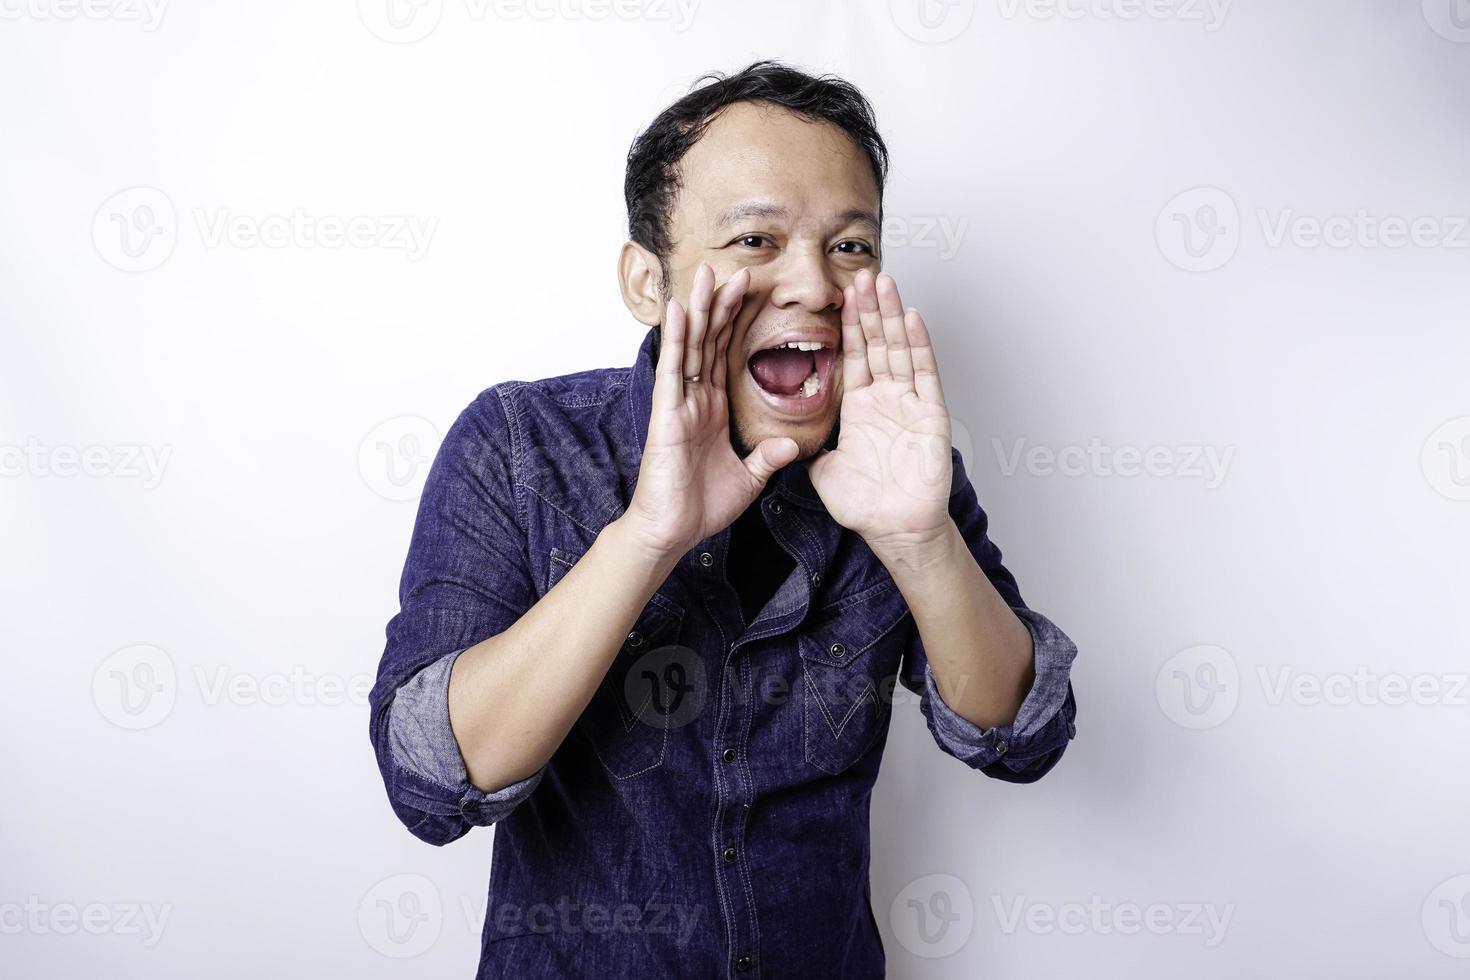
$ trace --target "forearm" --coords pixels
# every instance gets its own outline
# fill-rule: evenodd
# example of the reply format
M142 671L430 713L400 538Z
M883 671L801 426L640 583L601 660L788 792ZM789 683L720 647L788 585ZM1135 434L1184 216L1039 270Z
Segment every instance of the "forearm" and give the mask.
M465 650L455 661L448 690L450 723L472 784L488 793L532 775L550 759L594 694L640 612L677 563L678 555L654 555L630 540L622 523L610 523L566 575L510 628Z
M875 553L894 579L911 610L936 683L945 702L960 715L983 729L1012 723L1036 677L1031 634L989 580L969 550L958 528L952 522L936 541L912 544L874 546Z

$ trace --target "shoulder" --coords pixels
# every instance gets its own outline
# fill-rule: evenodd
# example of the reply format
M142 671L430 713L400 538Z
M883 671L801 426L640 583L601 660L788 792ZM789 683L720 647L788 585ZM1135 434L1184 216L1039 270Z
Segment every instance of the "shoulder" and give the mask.
M460 447L461 456L478 459L479 469L494 465L499 482L531 495L552 510L588 528L598 529L622 512L637 471L641 447L635 444L633 410L627 395L631 367L594 369L532 380L505 380L478 394L455 427L470 444Z
M502 445L518 456L533 437L554 433L569 434L585 426L589 410L614 403L626 388L631 369L623 367L593 369L530 380L504 380L480 391L461 414L461 422L486 441Z

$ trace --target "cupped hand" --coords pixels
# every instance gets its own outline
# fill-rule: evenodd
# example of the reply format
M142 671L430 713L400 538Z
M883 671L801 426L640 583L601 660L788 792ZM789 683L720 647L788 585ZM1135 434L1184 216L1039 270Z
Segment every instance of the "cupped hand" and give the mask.
M949 525L948 504L953 476L950 420L943 394L934 351L924 321L916 309L903 309L893 277L863 270L845 290L842 310L843 386L838 445L806 461L811 480L833 520L858 533L873 549L918 547L943 535Z
M635 492L624 518L643 545L660 554L682 554L701 540L729 526L750 505L773 474L798 456L797 442L784 436L764 439L743 459L737 455L730 440L726 356L735 320L749 284L749 273L742 268L716 290L713 268L702 262L695 274L687 311L675 300L668 301L652 396L652 410Z

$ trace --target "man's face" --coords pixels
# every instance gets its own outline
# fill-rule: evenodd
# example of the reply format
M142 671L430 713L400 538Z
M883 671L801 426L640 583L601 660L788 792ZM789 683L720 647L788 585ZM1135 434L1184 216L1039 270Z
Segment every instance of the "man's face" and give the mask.
M723 111L681 161L682 184L671 218L673 250L669 257L671 295L687 308L694 273L701 261L711 264L718 285L745 266L751 281L732 328L727 357L727 380L732 444L742 457L764 438L787 435L798 443L800 460L816 454L828 440L836 423L841 397L841 309L844 288L860 269L880 270L879 194L870 162L849 137L830 123L809 121L771 105L739 102ZM818 350L776 349L793 341Z

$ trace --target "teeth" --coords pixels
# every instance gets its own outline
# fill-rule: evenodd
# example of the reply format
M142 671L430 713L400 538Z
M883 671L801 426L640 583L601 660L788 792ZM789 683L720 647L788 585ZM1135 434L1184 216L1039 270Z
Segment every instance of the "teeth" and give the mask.
M805 380L800 390L801 397L811 397L817 393L819 386L819 381L815 369Z
M783 348L788 348L797 349L805 351L813 351L823 349L826 345L820 342L801 342L789 342L785 344L779 345L778 349Z

